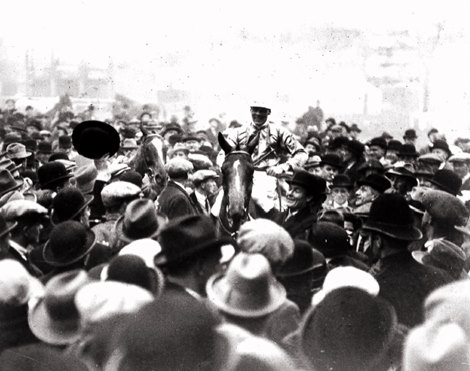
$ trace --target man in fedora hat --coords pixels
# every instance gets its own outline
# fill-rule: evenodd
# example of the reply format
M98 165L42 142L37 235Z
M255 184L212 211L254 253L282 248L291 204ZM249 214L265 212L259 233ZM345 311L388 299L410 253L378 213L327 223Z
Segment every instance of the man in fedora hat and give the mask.
M183 293L201 302L206 295L206 283L210 276L215 273L218 268L221 257L221 246L229 243L228 239L220 238L210 218L202 215L191 215L173 219L162 229L158 239L163 250L155 258L155 265L163 271L167 278L166 291Z
M330 144L330 149L335 152L342 157L344 167L342 172L350 177L351 181L356 182L358 177L357 172L358 170L365 161L364 153L365 151L365 146L360 142L356 140L350 140L345 137L336 137Z
M398 193L404 197L409 198L409 194L412 190L418 183L416 178L412 171L408 168L404 166L399 166L388 170L386 173L386 177L389 179L392 184L391 191L394 193Z
M418 137L417 138L416 131L413 129L407 129L404 134L403 139L405 143L405 144L409 144L416 145L416 141Z
M38 169L38 175L39 185L40 189L45 190L49 190L53 192L57 192L71 184L70 183L70 179L73 175L68 173L65 167L62 163L53 161L55 162L49 162L45 164Z
M110 246L112 239L112 233L116 222L125 211L128 204L132 201L138 198L141 193L141 189L134 184L123 181L117 181L105 186L101 192L101 198L106 211L102 221L94 226L92 229L96 236L98 242Z
M387 141L382 137L376 137L372 139L367 143L368 148L367 153L367 158L369 159L373 159L381 161L384 157L387 151Z
M330 187L331 192L330 193L323 205L323 209L332 209L337 210L341 212L350 212L353 210L349 205L349 201L353 189L353 185L350 179L347 175L339 174L334 177Z
M462 180L454 171L447 169L438 170L430 180L431 184L431 188L443 191L448 193L454 196L461 195L460 191L462 184Z
M7 157L13 161L16 165L22 165L24 169L26 166L27 158L31 156L32 154L33 153L27 151L25 146L23 144L17 143L10 143L6 149L7 154L6 152Z
M188 180L189 176L193 169L192 163L187 160L180 158L172 158L166 165L166 170L170 179L165 188L158 197L159 210L171 220L177 217L196 214L197 212L185 188L185 184Z
M368 219L362 229L369 234L373 256L378 260L376 266L372 269L380 286L379 296L387 300L394 306L400 323L412 327L420 323L423 318L423 306L424 300L429 293L435 289L450 282L451 278L446 272L434 267L421 265L414 260L407 246L413 241L421 240L422 232L414 226L412 212L403 196L396 194L383 194L373 202Z
M463 152L461 153L452 155L448 160L451 165L453 170L462 181L462 185L460 189L462 191L470 191L470 154Z
M33 201L23 200L16 200L10 202L3 206L1 210L4 215L6 220L13 223L17 223L11 231L11 236L9 240L10 249L9 250L10 256L19 262L33 275L38 276L42 275L42 273L31 260L31 251L40 244L40 233L43 227L43 223L48 213L47 209Z
M47 163L49 158L52 153L52 146L50 142L46 141L40 141L37 146L36 156L37 164L37 168L38 168L46 163Z
M262 254L239 253L231 262L226 272L212 276L207 283L207 294L210 301L222 315L226 321L241 327L258 336L267 336L267 324L271 316L282 306L286 299L286 292L284 288L275 278L272 272L268 261Z
M24 181L19 176L19 179L15 179L10 172L6 169L0 169L0 207L11 201L20 199L24 199L23 193Z
M339 155L332 153L328 153L323 156L320 164L320 169L321 171L320 176L324 179L330 184L335 176L339 174L343 166L342 161Z

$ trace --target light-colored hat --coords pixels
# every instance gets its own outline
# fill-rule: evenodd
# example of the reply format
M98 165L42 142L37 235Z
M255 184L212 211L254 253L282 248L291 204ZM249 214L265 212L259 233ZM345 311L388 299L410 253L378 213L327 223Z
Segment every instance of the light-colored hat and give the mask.
M451 156L447 161L450 162L470 162L470 153L464 152L460 152L462 153L457 153Z
M105 207L111 207L116 204L120 203L126 199L130 199L136 197L140 194L141 190L138 186L129 182L123 181L117 181L107 185L102 189L101 194L102 201Z
M203 169L204 170L199 170L194 173L192 177L193 184L197 186L208 179L215 179L219 178L218 174L214 171L213 170Z
M44 297L39 300L35 305L30 308L28 319L30 329L37 338L49 344L58 345L63 345L70 344L78 340L80 333L80 320L78 311L74 303L74 298L79 289L90 281L86 272L82 270L74 270L54 276L46 285Z
M146 238L133 241L121 249L118 255L135 255L143 259L148 268L155 268L154 260L155 256L161 252L161 248L160 244L156 241L149 238Z
M34 297L38 297L42 296L44 289L40 281L30 275L26 270L18 261L10 259L0 260L0 305L16 306L20 306L25 304Z
M274 278L268 261L262 254L249 254L241 253L234 257L225 274L217 274L211 277L207 282L206 289L209 300L222 312L238 317L251 318L255 318L265 316L277 310L286 300L286 292L283 286Z
M294 250L294 242L286 230L277 224L267 219L258 218L244 223L240 228L237 242L242 251L249 253L259 253L266 257L271 264L278 264L283 263L289 259L293 254Z
M73 161L62 159L57 159L53 161L56 162L58 162L63 164L68 174L72 172L77 168L77 164Z
M178 142L172 147L174 148L169 149L168 154L168 158L172 158L176 152L181 151L188 155L189 151L187 147L183 143L179 142Z
M23 159L31 156L32 153L26 151L26 147L22 144L18 143L12 143L7 146L6 151L7 156L11 159Z
M47 215L48 211L45 207L35 202L28 200L14 200L7 203L3 206L0 210L4 214L6 221L13 221L20 217L27 215Z
M124 149L137 149L138 147L137 142L135 139L129 138L125 138L127 139L124 139L121 145L121 148Z
M131 169L127 164L123 164L121 163L119 164L111 164L109 167L109 172L111 176L111 178L114 178L122 174L127 171L131 170Z
M404 350L403 371L429 371L440 370L467 371L469 368L470 360L469 343L465 333L456 323L428 323L412 330L407 338Z
M82 324L98 323L116 314L131 313L136 312L143 306L153 301L154 297L150 292L138 286L119 282L109 281L103 282L92 282L82 287L77 293L75 297L75 304L79 312Z
M80 167L75 171L74 176L76 180L76 186L83 194L87 194L92 192L94 187L95 182L98 175L98 171L94 165L88 165Z
M371 274L354 267L347 266L345 267L338 267L330 271L326 276L323 284L323 288L317 293L316 293L312 299L312 305L316 306L322 301L327 294L336 289L347 287L354 287L362 290L373 296L377 296L380 289L378 282L376 280Z

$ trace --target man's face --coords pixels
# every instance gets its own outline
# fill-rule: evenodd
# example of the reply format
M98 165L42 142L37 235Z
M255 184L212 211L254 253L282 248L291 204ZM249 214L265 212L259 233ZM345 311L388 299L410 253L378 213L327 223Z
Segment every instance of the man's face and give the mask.
M148 114L144 114L143 116L142 114L141 121L141 122L146 123L147 123L151 120L151 116Z
M375 198L376 193L375 192L370 186L366 185L361 185L355 194L356 198L356 206L359 206L364 204L368 202L372 202Z
M307 153L312 154L317 153L317 149L313 144L309 143L308 142L305 146L305 149Z
M217 183L216 183L215 179L211 178L209 179L207 179L201 186L206 196L211 196L216 194L218 189Z
M410 144L415 145L416 139L409 138L405 138L404 141L405 144Z
M199 141L195 140L189 140L185 142L187 149L190 151L195 151L199 150L200 146L200 145Z
M385 153L384 149L378 146L374 145L373 145L369 147L368 156L369 158L379 160L385 155Z
M345 204L348 200L350 195L350 193L348 189L344 187L333 187L331 191L332 197L334 202L340 205L341 205Z
M268 117L271 112L270 109L268 109L260 107L251 107L251 114L253 122L258 125L262 125L267 122Z
M322 178L326 180L327 181L331 182L333 179L338 173L338 169L328 164L321 166L322 172Z
M444 150L440 148L433 148L431 152L432 153L438 154L438 155L444 159L447 159L448 155L448 153Z
M459 162L456 161L452 162L454 172L458 175L460 179L462 179L467 175L469 171L469 167L467 163L458 161Z
M187 159L187 155L186 154L183 150L178 150L180 151L176 151L173 156L173 158L175 157L179 157Z
M28 227L24 232L24 234L29 244L35 244L39 243L40 233L43 227L39 220L37 221L28 226Z
M393 187L394 192L404 196L413 189L412 188L412 187L405 177L400 176L390 175L389 178L392 184L392 189Z
M289 185L289 189L286 196L286 205L290 210L291 211L295 211L299 210L305 206L307 202L307 195L306 191L303 187L296 185L291 184L293 185Z

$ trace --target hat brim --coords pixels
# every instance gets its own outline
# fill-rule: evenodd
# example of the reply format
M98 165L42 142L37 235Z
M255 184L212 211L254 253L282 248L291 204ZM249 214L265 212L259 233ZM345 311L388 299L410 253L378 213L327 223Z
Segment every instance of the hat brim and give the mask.
M33 154L30 152L26 151L26 152L20 155L19 154L17 155L13 155L15 156L10 158L14 159L22 159L30 157Z
M433 179L428 180L434 185L438 187L444 191L448 193L453 195L457 195L461 196L462 194L460 190L456 193L451 189L449 188L445 185L441 183L437 182Z
M147 236L143 236L136 238L131 237L126 234L123 229L124 215L121 215L117 220L114 228L117 238L122 241L126 243L130 243L138 239L150 238L151 239L157 237L160 231L160 227L163 223L159 223L159 225L157 229L149 235ZM158 214L156 218L159 218Z
M284 287L277 280L273 279L269 287L269 299L262 307L256 308L239 308L227 303L225 299L231 298L231 287L224 274L216 274L208 280L206 287L207 296L210 300L220 311L237 317L252 318L262 317L272 313L282 306L286 299L286 292Z
M224 245L233 245L233 240L227 237L223 237L215 240L210 240L205 242L205 243L193 246L176 256L167 256L163 251L156 255L154 261L156 266L163 267L167 265L176 263L189 257L201 251L211 248L219 248Z
M71 173L64 175L57 178L51 180L45 183L41 183L40 186L43 187L47 186L55 182L69 178L73 177L73 174L69 174Z
M400 173L392 169L387 171L386 170L386 175L389 174L408 179L414 183L415 185L416 186L418 182L415 176L413 175L406 174Z
M74 263L78 261L87 255L92 249L95 245L96 241L96 236L91 230L87 230L87 237L86 244L82 251L76 252L75 256L71 256L66 259L59 259L55 256L50 247L49 241L44 245L43 252L43 257L44 261L54 267L62 267L67 266Z
M111 126L101 121L92 120L88 121L85 121L76 126L72 134L72 140L73 146L78 153L83 156L90 159L99 159L107 154L111 156L118 152L120 145L120 137L118 132ZM87 143L81 138L85 131L91 129L99 129L108 135L108 140L103 144L102 148L91 148L90 143Z
M329 165L339 170L343 168L343 165L342 165L328 161L321 161L320 164L320 166L327 165Z
M30 309L28 317L28 323L32 332L37 338L46 343L56 345L65 345L73 343L80 338L80 322L78 316L75 320L62 321L56 321L51 318L48 313L43 299L41 299Z
M315 193L310 190L309 190L308 186L303 183L291 180L286 180L286 183L290 185L296 185L301 187L305 189L307 193L307 194L311 195ZM322 191L324 192L316 193L314 194L319 194L321 195L326 194L326 191Z
M94 197L95 196L89 195L84 195L85 202L84 203L76 212L76 213L71 216L70 217L70 218L66 220L72 220L78 215L93 201ZM55 226L56 225L62 222L67 221L65 220L60 220L59 222L55 216L54 212L53 211L50 220L51 220L51 224Z
M23 180L19 181L15 180L16 184L16 185L11 187L8 189L4 190L0 193L0 197L1 197L7 194L7 193L17 189L23 186L24 182Z
M366 222L361 229L378 232L390 237L401 240L408 241L416 241L420 240L423 236L420 230L413 226L407 228L403 226L387 224L383 223L371 222Z

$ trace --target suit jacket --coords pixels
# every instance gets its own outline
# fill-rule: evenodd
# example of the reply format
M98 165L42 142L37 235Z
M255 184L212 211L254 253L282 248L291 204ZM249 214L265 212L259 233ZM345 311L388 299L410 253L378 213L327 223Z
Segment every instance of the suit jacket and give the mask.
M317 219L317 213L315 210L311 211L310 206L302 209L296 214L292 216L286 220L288 214L288 210L276 214L273 219L276 223L280 225L290 234L293 239L299 239L308 240L309 232L313 225ZM320 207L317 209L320 210Z
M160 195L158 199L159 207L159 211L166 215L170 220L181 216L198 214L194 205L186 191L180 186L174 182L175 181L170 180L165 188Z
M420 264L414 260L410 252L405 251L403 252L389 256L379 261L379 270L375 277L379 283L380 289L379 296L385 299L393 305L397 313L398 321L403 324L411 328L422 322L423 318L423 307L424 301L428 294L437 288L451 282L452 278L445 272L437 268Z
M194 192L192 192L189 196L190 199L193 204L195 211L196 209L197 214L207 215L207 213L202 207L198 201L196 196Z

